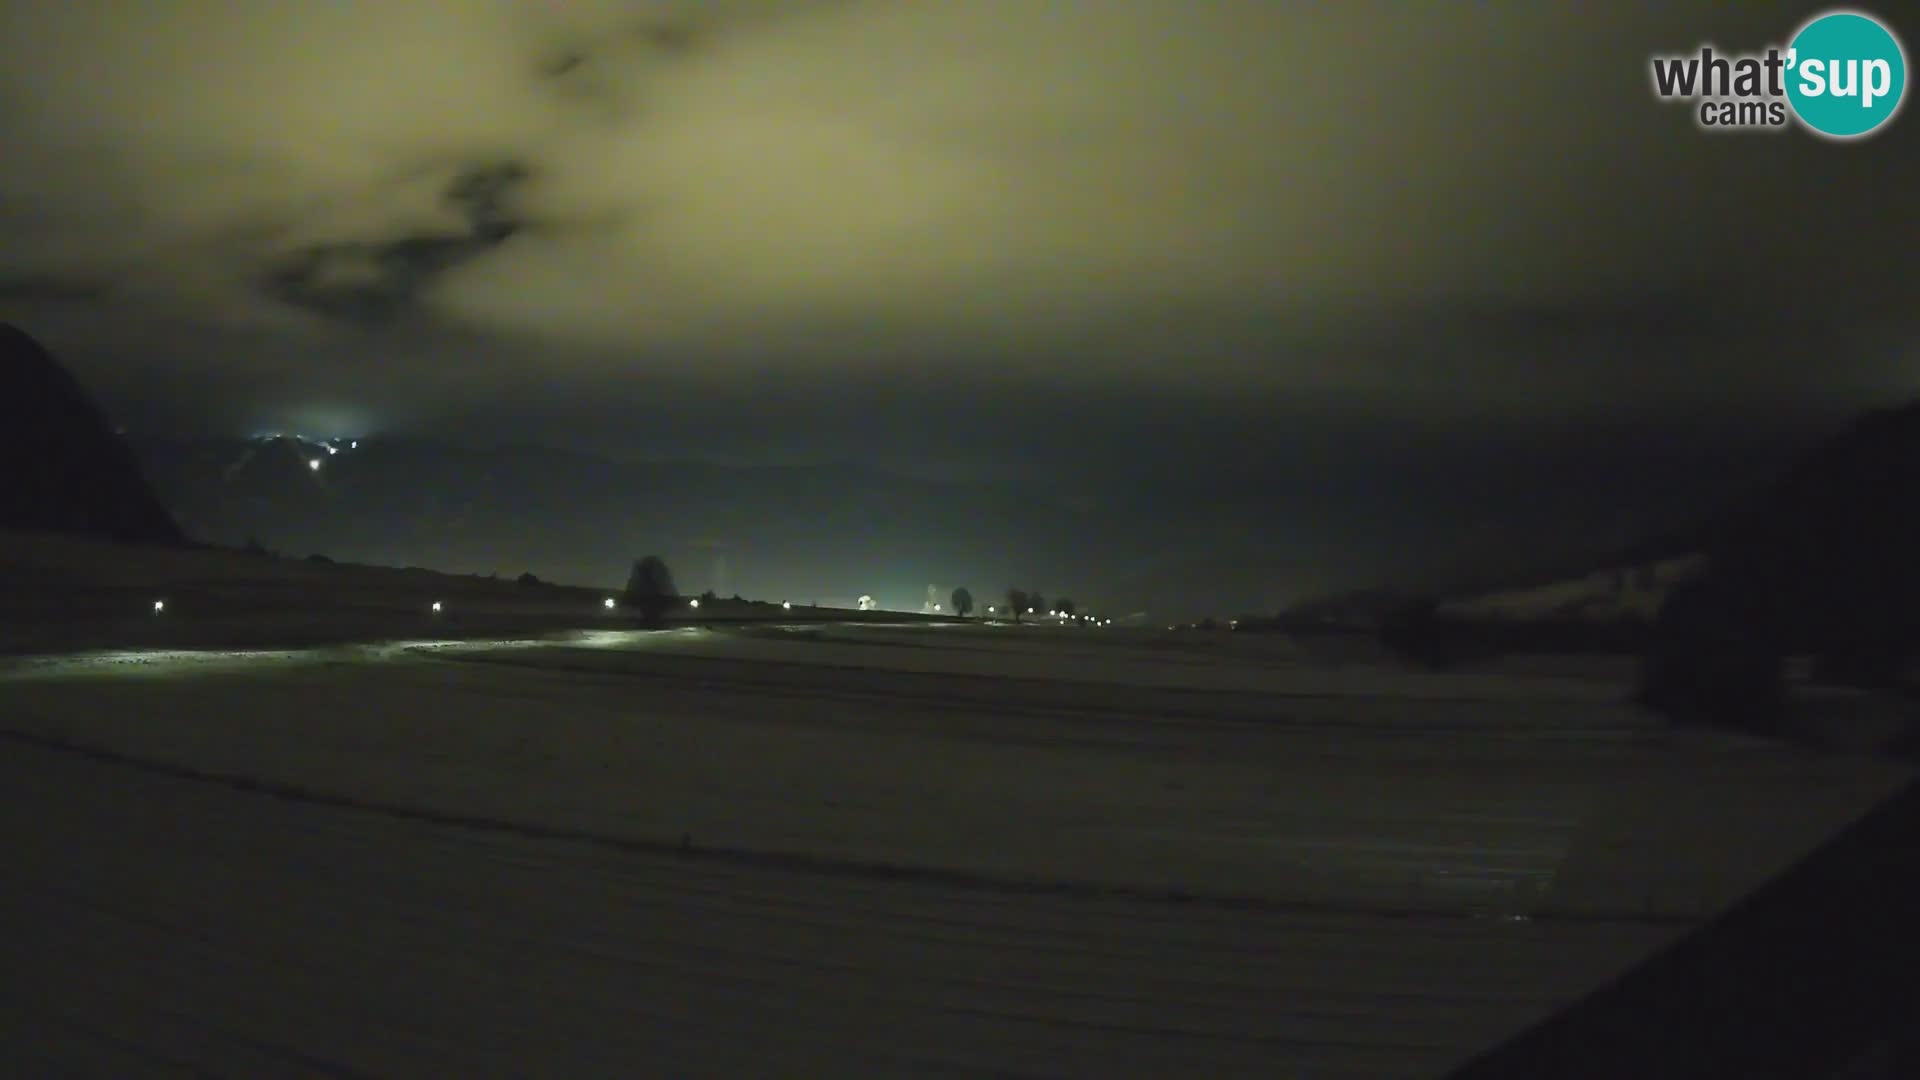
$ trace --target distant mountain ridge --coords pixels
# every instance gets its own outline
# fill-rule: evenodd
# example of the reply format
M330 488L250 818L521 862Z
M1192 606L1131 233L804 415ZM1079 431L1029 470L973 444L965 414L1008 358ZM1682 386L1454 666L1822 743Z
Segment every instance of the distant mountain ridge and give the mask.
M138 448L156 482L194 535L233 546L253 541L290 555L316 553L363 562L514 575L528 569L546 580L622 583L633 559L652 552L665 556L682 588L781 599L848 603L861 594L897 593L895 604L917 607L929 582L995 596L1009 582L1044 577L1045 551L1067 548L1074 512L1030 493L913 479L850 464L735 466L686 461L625 461L564 449L527 445L468 447L422 439L317 440L285 436L259 439L140 440ZM1014 550L1002 529L1014 519L1040 555Z
M1906 568L1920 561L1920 400L1906 405L1867 413L1804 453L1768 482L1728 494L1719 506L1705 507L1697 521L1551 573L1517 572L1427 592L1444 615L1514 620L1652 618L1669 589L1711 567L1783 619L1804 620L1837 604L1853 610L1881 606L1920 610L1920 574ZM1418 591L1382 589L1331 597L1302 610L1308 614L1361 612L1373 618L1411 600Z

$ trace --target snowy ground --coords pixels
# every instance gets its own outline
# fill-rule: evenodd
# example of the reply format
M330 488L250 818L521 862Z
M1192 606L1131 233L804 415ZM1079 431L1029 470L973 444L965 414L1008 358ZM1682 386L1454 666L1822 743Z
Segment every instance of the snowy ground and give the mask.
M1302 656L1281 640L1030 627L773 625L477 643L425 642L265 652L128 651L0 664L9 876L0 896L8 937L5 1044L31 1047L53 1065L121 1071L169 1063L241 1074L338 1067L374 1073L1013 1073L1102 1075L1433 1076L1606 980L1775 873L1908 777L1897 764L1714 736L1673 737L1622 705L1620 671L1575 661L1443 676Z
M639 625L633 612L604 605L625 584L623 572L595 587L446 574L424 569L309 562L212 548L153 548L64 536L0 531L0 656L106 648L226 648L307 646L395 637L519 635L582 626L613 628ZM741 602L723 598L694 610L682 607L669 613L670 621L732 622L771 619L839 619L854 613L838 609ZM917 614L890 613L882 617L905 622L934 622Z

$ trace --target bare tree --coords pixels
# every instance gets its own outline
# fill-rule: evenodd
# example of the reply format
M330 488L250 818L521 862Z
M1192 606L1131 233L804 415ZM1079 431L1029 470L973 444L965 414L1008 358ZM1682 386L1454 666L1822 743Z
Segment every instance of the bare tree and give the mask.
M1025 591L1017 588L1009 588L1007 592L1007 603L1013 615L1015 622L1019 622L1022 615L1030 605L1031 599Z
M951 601L954 612L962 617L970 616L974 606L974 600L969 590L964 587L957 587L951 595Z

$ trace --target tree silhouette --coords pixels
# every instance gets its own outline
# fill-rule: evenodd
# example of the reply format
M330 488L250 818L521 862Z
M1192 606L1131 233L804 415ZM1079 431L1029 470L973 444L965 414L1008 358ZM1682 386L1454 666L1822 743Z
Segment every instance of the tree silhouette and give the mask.
M1022 615L1030 605L1030 598L1024 590L1010 587L1007 592L1007 603L1013 614L1014 622L1019 622Z
M1068 598L1063 597L1057 601L1056 606L1063 616L1070 618L1076 613L1076 606L1074 601Z
M1036 614L1044 612L1048 610L1048 606L1043 594L1038 591L1030 592L1027 606L1033 609Z
M664 624L666 611L678 600L678 594L669 570L663 560L656 556L650 555L634 562L622 600L626 606L637 609L646 625L657 626Z
M957 587L951 595L951 601L954 612L962 617L966 617L971 614L974 606L974 600L969 590L964 587Z

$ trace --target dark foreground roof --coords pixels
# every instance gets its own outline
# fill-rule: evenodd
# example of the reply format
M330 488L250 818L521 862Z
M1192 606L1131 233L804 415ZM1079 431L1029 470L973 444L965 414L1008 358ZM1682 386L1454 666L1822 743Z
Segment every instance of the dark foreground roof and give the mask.
M1773 882L1611 984L1461 1068L1453 1080L1547 1080L1564 1077L1651 1080L1658 1078L1783 1077L1835 1080L1920 1076L1920 874L1920 783L1910 785Z

